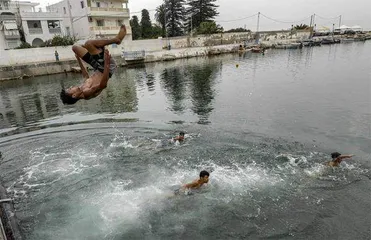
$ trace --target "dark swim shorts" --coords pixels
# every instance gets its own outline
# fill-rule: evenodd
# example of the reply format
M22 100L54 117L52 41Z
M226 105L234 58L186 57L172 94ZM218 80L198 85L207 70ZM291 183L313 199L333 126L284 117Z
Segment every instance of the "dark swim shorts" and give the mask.
M95 71L100 71L102 74L104 71L104 49L102 49L102 52L98 54L94 55L91 55L89 52L84 55L82 59L84 61L90 65L94 70ZM109 78L111 78L116 68L116 64L113 58L111 57L110 67Z

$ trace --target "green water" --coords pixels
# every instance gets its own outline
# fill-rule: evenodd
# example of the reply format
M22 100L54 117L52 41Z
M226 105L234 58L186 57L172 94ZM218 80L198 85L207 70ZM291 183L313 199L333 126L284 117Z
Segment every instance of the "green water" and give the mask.
M289 51L269 50L264 56L251 53L150 64L143 67L120 69L110 81L107 89L96 99L78 102L75 106L63 106L58 98L61 82L68 86L81 82L82 78L76 74L48 76L0 83L0 150L3 155L0 165L0 178L14 200L18 219L25 239L276 239L367 239L370 235L370 171L371 135L370 128L371 106L371 42L307 48ZM212 171L208 185L188 196L168 197L174 187L194 180L202 169ZM333 169L324 167L322 163L329 160L329 154L334 151L356 154L353 159L342 163L340 168ZM186 141L178 146L167 142L180 131L186 131Z

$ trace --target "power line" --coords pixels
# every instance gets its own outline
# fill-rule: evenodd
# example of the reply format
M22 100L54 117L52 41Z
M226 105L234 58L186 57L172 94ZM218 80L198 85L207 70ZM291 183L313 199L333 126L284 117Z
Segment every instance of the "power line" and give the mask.
M323 17L319 15L316 14L316 17L318 17L322 19L333 20L331 19L336 19L340 18L340 16L334 17L328 18L330 17Z
M274 19L265 15L261 13L261 15L268 19L276 22L289 24L303 22L308 20L312 17L311 16L301 20L293 21L285 21Z
M256 14L246 17L241 18L232 20L220 20L216 22L231 22L243 20L257 16L259 14Z

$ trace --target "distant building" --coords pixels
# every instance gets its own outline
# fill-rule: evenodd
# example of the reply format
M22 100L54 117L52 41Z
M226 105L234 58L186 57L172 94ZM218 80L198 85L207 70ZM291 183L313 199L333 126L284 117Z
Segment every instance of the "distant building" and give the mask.
M48 11L61 13L64 21L65 30L67 34L72 35L80 39L100 38L106 38L114 36L117 34L121 25L125 24L127 28L127 35L125 40L131 40L132 38L131 30L129 22L129 17L130 17L128 5L128 0L103 0L99 1L95 0L64 0L60 2L47 7Z
M47 40L51 39L56 35L65 35L63 24L63 19L62 15L55 12L42 12L40 8L39 11L35 11L35 7L40 4L27 1L16 1L0 0L0 50L16 48L21 44L21 35L20 30L23 30L25 41L35 47L40 46Z
M14 48L19 46L21 42L20 39L20 34L18 29L17 18L17 9L14 3L9 1L10 0L0 0L0 50L9 49Z
M25 6L20 10L20 16L22 23L22 27L24 31L26 42L30 43L32 46L37 47L41 46L45 41L50 40L57 35L66 35L63 25L63 19L62 15L55 12L44 12L40 11L36 12L34 7L40 4L36 3L31 3L27 9ZM19 2L20 5L24 5L26 2Z

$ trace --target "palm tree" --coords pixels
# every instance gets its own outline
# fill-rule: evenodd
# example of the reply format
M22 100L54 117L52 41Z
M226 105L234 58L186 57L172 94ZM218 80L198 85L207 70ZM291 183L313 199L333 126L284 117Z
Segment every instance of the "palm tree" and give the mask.
M165 3L162 4L156 8L155 18L156 20L160 25L162 29L162 36L165 37L165 31L166 25L165 14L166 12Z
M305 24L299 24L301 25L296 25L294 28L294 29L299 30L304 30L308 28L309 26Z

